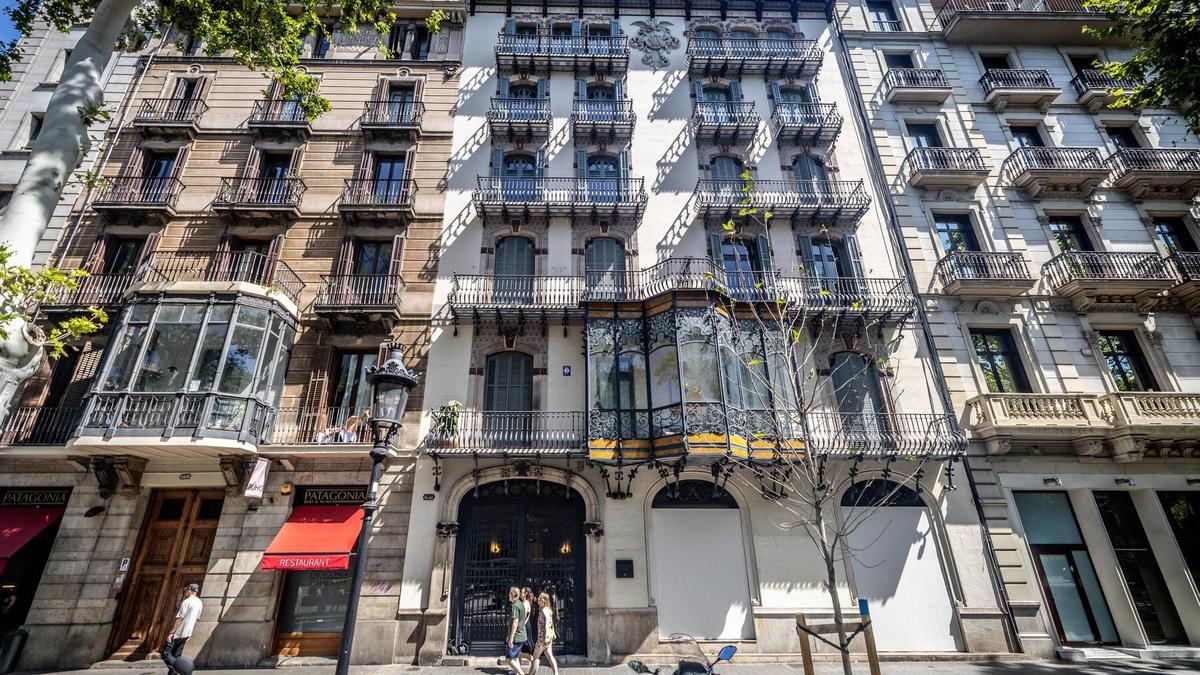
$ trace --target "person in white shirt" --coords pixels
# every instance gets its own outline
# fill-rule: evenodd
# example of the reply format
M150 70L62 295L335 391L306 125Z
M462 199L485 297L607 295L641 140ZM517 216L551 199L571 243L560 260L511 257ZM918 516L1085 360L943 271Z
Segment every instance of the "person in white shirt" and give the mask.
M168 675L181 675L181 671L176 668L176 661L180 659L185 644L192 634L196 623L202 611L203 606L201 601L198 597L199 587L198 583L188 583L184 589L184 599L181 603L176 615L173 628L163 649L162 658L168 668Z

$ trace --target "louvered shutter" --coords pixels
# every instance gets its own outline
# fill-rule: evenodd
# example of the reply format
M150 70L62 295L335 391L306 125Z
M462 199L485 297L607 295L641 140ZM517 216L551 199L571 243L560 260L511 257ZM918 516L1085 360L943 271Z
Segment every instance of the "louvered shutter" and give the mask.
M388 298L393 299L394 304L399 304L400 298L396 298L396 294L400 291L400 277L402 272L404 239L403 235L397 234L393 237L389 268L389 278L387 284L388 294Z
M343 239L336 263L336 269L335 274L343 276L353 275L354 271L354 257L356 246L356 238L348 235Z
M717 270L723 270L723 256L721 235L715 232L709 233L709 254L711 259Z
M425 81L422 77L413 82L413 93L411 107L410 118L416 120L421 111L423 103L423 92Z
M148 234L142 249L138 265L139 276L143 275L147 267L151 262L155 253L161 244L162 235L162 231L160 230Z
M575 20L571 22L572 35L577 37L582 35L582 21L578 20Z
M407 198L409 192L413 190L415 183L414 179L415 167L415 160L416 154L415 149L411 148L405 152L403 178L403 182L401 187Z
M694 80L693 83L693 88L695 97L698 104L704 102L704 96L703 83L699 80Z
M81 346L79 355L71 381L66 390L59 405L62 408L81 408L84 397L90 390L101 365L105 351L103 346L89 341Z
M729 85L730 91L730 97L732 101L739 102L743 100L740 80L732 80Z
M359 184L360 195L363 196L370 194L369 190L366 188L365 183L374 177L375 163L376 153L371 150L364 149L360 161L357 178L365 184Z
M309 380L306 386L300 418L301 438L317 441L317 436L322 433L327 425L328 390L330 375L334 362L334 349L328 346L316 346L313 352Z
M769 236L765 233L759 233L756 238L756 246L760 269L765 275L768 275L774 270L771 257Z
M630 154L628 149L622 149L619 154L619 178L623 181L627 181L630 176L631 163Z
M505 20L505 26L504 30L507 35L515 35L516 31L516 23L515 19L510 18Z
M203 100L212 82L212 77L201 77L197 79L196 87L193 91L193 100Z
M102 232L98 235L91 248L86 259L83 262L83 269L90 274L99 274L104 272L106 261L108 244L111 237L110 234Z
M843 242L847 257L849 258L849 268L854 276L861 279L865 278L865 274L862 266L861 255L855 234L848 234L843 237Z
M776 106L783 102L782 99L781 90L778 82L771 81L769 85L770 94Z
M586 150L580 149L576 149L576 169L577 177L582 178L587 178L588 174L588 154Z
M144 173L144 163L145 159L143 147L138 142L132 149L129 158L127 162L120 172L120 177L129 178L141 177Z
M578 100L585 101L588 99L587 90L587 81L583 78L576 78L576 96Z
M614 98L618 103L624 99L625 79L623 78L617 78L614 82Z
M544 100L548 97L548 84L549 78L543 77L538 79L536 86L536 95L539 101Z
M813 249L812 238L807 235L798 235L796 239L798 252L801 258L802 272L805 276L814 277L818 274L813 253Z
M279 279L277 273L282 257L285 235L282 233L277 233L272 239L269 245L267 253L267 260L263 261L262 269L263 277L259 283L266 286L274 285Z
M535 155L535 172L536 177L540 178L544 176L546 165L545 152L544 148L537 148Z
M496 177L502 176L504 172L504 151L500 148L493 148L492 152L491 171L492 175Z
M610 34L612 38L618 38L620 35L620 24L618 20L610 20Z
M186 99L189 86L191 84L187 78L183 77L177 77L171 96L172 99ZM194 87L192 90L193 94L197 93ZM199 83L195 84L198 88Z
M178 179L181 177L183 168L190 153L191 145L185 145L178 150L176 156L172 169L171 178Z
M503 75L499 75L497 82L497 93L499 98L506 99L510 97L510 82L507 76Z
M18 407L35 407L45 405L53 370L53 366L47 355L43 353L37 370L20 385L19 394L14 397ZM25 411L20 421L21 425L36 426L36 416L39 411ZM16 413L9 411L10 416L14 416ZM49 402L52 407L54 402Z

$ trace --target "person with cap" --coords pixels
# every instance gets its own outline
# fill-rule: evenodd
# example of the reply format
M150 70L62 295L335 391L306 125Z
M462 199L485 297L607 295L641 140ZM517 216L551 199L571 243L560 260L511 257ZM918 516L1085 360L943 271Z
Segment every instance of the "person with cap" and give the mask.
M198 596L200 588L198 584L193 582L186 585L184 589L184 599L181 603L177 612L172 630L163 649L162 658L168 668L168 675L190 675L192 671L191 662L181 658L184 646L192 634L196 623L203 609L202 603Z

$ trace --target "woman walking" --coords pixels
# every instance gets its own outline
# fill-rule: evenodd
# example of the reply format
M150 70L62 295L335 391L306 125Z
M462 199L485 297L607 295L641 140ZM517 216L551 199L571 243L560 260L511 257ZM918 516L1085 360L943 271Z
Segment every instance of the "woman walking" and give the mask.
M526 632L527 640L522 646L522 652L529 656L532 662L537 641L536 638L536 625L537 619L535 615L536 605L537 601L532 589L528 586L521 589L521 599L525 609L526 613L527 628Z
M559 675L558 665L553 652L553 643L557 638L556 624L552 602L548 593L542 592L538 597L539 608L537 615L536 645L533 655L529 674L533 675L538 669L541 655L545 654L551 666L553 675Z

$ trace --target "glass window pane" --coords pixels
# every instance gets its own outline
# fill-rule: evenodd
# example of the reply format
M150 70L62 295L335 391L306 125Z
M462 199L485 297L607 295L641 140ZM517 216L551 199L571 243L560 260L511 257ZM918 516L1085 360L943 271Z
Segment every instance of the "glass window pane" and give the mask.
M266 310L240 306L237 319L238 323L259 327L265 327L268 319L268 313Z
M1038 557L1045 577L1045 581L1054 604L1058 622L1068 642L1091 642L1095 640L1086 610L1072 571L1071 561L1066 553L1043 553Z
M1120 641L1089 554L1083 550L1072 551L1072 558L1091 609L1093 617L1100 632L1100 640L1107 643L1115 643Z
M1019 513L1028 543L1032 545L1047 544L1083 544L1074 516L1067 493L1063 492L1014 492L1013 496Z
M160 318L153 328L133 389L139 392L163 392L184 390L189 368L199 334L200 323L165 323Z
M146 334L147 326L143 324L134 324L126 327L115 346L111 363L103 385L104 390L109 391L124 389L127 385L130 378L133 362L138 353Z
M702 342L691 342L680 345L681 375L684 397L686 401L721 401L721 396L719 370L713 366L718 363L717 351L714 345Z
M235 328L221 377L219 392L246 396L250 394L256 371L264 331L260 328L239 325Z
M270 372L271 368L276 366L276 354L278 350L279 342L278 326L276 324L268 335L265 348L263 352L264 368L258 380L258 386L256 392L257 397L262 400L265 400L271 383ZM286 368L286 362L283 366Z
M1200 537L1196 536L1200 531L1200 491L1162 491L1157 494L1169 521L1177 543L1190 571L1194 584L1200 584Z
M324 571L291 571L287 573L277 625L277 633L341 633L350 589L350 570L328 570Z
M655 407L679 403L680 397L678 359L675 346L670 345L653 350L650 355L651 399Z
M224 348L224 344L228 331L228 323L214 323L210 322L207 327L201 344L198 362L195 374L189 384L188 390L193 392L211 390L215 381L216 375Z

